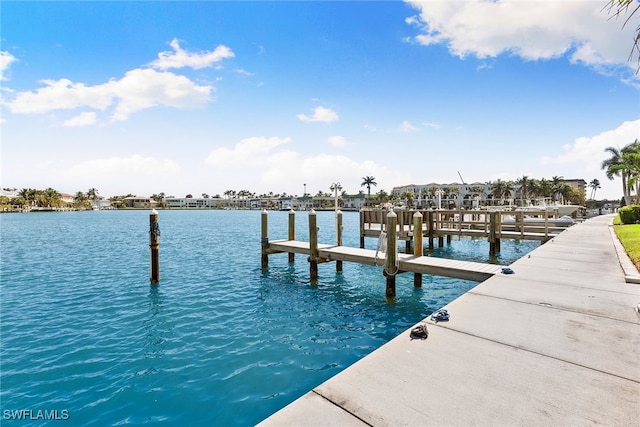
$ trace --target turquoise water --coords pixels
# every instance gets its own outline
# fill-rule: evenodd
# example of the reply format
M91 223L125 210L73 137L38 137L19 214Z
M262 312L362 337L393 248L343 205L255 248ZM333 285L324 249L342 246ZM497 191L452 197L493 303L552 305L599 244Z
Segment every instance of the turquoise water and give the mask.
M297 254L295 264L289 265L286 254L270 255L268 272L260 270L260 211L160 211L160 286L149 285L148 211L119 211L7 214L0 216L0 382L0 403L3 425L34 425L15 420L18 411L42 425L59 423L41 418L69 417L63 425L108 426L145 424L246 426L253 425L342 370L474 286L475 282L424 276L422 289L414 289L412 274L398 276L396 301L391 305L385 299L385 281L380 268L345 263L343 274L336 274L334 263L320 264L318 286L310 284L307 258ZM455 240L432 255L508 264L540 245L536 242L503 242L499 259L489 260L486 240ZM270 239L287 238L288 212L269 212ZM344 212L344 245L358 247L358 213ZM334 213L318 212L319 242L334 243ZM297 213L297 240L308 240L307 213ZM378 240L367 239L367 247L375 249Z

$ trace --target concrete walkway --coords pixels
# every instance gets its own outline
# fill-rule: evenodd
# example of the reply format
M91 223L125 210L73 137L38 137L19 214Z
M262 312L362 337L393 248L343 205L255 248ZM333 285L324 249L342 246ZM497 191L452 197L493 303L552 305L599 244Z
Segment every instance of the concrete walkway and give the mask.
M600 216L574 226L511 265L515 274L494 276L446 306L451 316L450 321L437 323L427 319L420 322L428 325L429 335L426 340L410 339L410 329L262 422L260 426L469 426L581 426L585 425L640 426L640 315L634 311L640 301L640 285L626 282L624 277L637 275L637 271L623 270L610 229L611 216Z

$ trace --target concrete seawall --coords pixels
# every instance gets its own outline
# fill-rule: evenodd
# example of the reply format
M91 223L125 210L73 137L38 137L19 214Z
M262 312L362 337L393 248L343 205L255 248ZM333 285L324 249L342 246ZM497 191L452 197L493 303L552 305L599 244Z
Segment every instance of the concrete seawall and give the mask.
M580 426L585 425L640 426L640 316L635 310L640 300L640 285L634 282L635 271L624 254L618 255L619 245L609 228L612 216L600 216L572 227L510 266L515 274L493 276L446 306L451 316L449 321L439 323L426 319L419 323L428 325L429 335L426 340L410 338L410 329L262 422L260 426L355 426L504 425L533 426L547 425Z

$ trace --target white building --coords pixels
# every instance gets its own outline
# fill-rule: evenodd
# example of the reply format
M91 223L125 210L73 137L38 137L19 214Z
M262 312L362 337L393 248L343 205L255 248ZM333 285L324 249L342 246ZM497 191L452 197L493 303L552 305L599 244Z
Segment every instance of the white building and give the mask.
M226 200L221 198L164 198L164 202L168 208L221 208L225 206Z
M406 191L414 193L413 207L420 208L437 208L440 200L440 207L445 209L463 207L461 208L471 209L490 204L497 204L501 201L493 199L491 184L475 182L462 184L458 183L443 184L433 183L421 185L412 184L393 188L390 194L399 197Z

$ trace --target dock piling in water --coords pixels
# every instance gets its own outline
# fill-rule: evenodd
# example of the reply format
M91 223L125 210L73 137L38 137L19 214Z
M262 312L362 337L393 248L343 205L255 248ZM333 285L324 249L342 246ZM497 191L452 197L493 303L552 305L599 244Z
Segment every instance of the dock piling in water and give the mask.
M365 212L362 208L359 212L360 222L360 248L364 249L365 247L365 231L364 227L365 221Z
M416 211L413 216L413 235L414 255L418 257L423 256L423 243L422 222L423 216L420 212ZM422 287L422 273L414 273L414 287L418 288Z
M295 212L292 208L289 212L288 233L288 239L293 241L294 239L295 241ZM295 255L293 252L289 252L288 255L288 261L289 263L293 263L295 259Z
M396 293L396 274L398 273L397 258L397 216L392 209L387 215L387 245L385 266L383 274L386 278L386 297L395 297Z
M150 240L150 265L151 269L150 280L151 284L156 285L158 284L160 279L159 264L159 255L160 233L158 221L158 213L154 208L150 213L150 230L149 234Z
M342 231L343 227L342 222L343 214L341 210L336 210L336 246L342 246ZM336 272L341 273L343 270L343 262L340 260L336 260Z
M492 211L490 214L489 235L488 238L490 249L489 247L489 252L490 256L494 256L500 252L500 212L496 211Z
M268 249L269 245L268 234L268 213L266 209L263 209L261 216L261 254L262 252L261 261L261 266L263 270L268 268Z
M310 278L312 283L316 283L318 278L318 237L317 216L316 212L313 208L309 213L309 237L310 253L309 258L310 274Z

